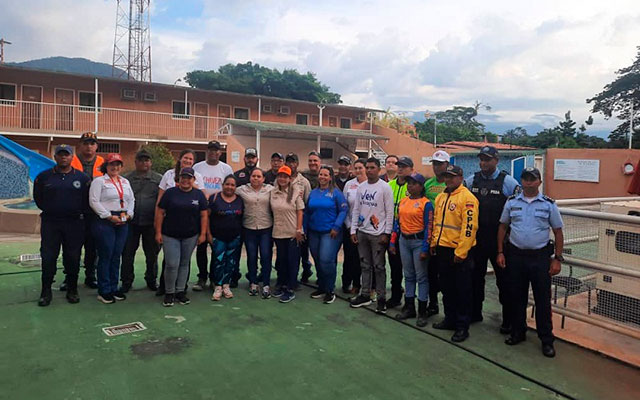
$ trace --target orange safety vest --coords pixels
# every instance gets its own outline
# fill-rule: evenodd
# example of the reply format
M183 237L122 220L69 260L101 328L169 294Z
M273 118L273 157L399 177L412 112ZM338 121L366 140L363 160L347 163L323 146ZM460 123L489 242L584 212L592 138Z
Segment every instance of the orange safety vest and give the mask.
M97 155L96 158L93 169L93 173L92 178L99 177L103 175L103 174L100 170L101 165L104 163L104 159L100 156ZM82 163L79 159L76 154L75 155L74 153L73 158L71 165L74 168L82 172L83 171L83 167Z

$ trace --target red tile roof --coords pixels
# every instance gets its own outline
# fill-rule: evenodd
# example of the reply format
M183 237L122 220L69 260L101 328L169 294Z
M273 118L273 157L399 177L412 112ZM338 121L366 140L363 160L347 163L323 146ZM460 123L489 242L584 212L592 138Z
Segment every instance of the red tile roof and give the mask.
M498 150L535 150L535 148L531 147L514 145L502 143L475 142L473 141L451 141L443 144L439 144L438 147L453 149L458 149L462 150L467 149L478 149L485 146L489 145L494 147Z

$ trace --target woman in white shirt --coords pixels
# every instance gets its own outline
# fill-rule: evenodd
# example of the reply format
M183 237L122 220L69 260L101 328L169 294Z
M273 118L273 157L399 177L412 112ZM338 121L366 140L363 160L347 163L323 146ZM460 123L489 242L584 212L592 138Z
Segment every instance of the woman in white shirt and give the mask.
M344 196L347 201L349 207L349 211L344 221L345 228L343 234L343 243L344 257L342 277L342 287L343 293L356 295L360 292L361 284L360 278L361 276L361 269L359 255L357 246L351 240L350 231L352 215L352 211L355 203L357 190L361 183L367 180L365 169L365 159L360 158L353 163L353 171L355 178L346 182L343 191Z
M135 197L130 184L128 180L120 176L123 165L121 155L114 153L109 153L100 169L104 175L93 180L89 192L89 202L90 206L100 219L90 227L95 240L98 257L97 271L98 289L98 300L106 304L113 303L117 300L125 300L126 296L118 289L118 280L121 255L126 242L128 231L128 222L133 218Z

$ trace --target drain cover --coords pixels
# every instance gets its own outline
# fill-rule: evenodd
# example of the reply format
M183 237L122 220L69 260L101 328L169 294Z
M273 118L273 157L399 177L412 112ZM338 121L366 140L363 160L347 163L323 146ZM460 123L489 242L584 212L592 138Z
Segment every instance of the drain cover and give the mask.
M20 255L19 260L19 262L33 261L37 261L41 260L41 256L38 252L37 254L24 254Z
M135 322L121 325L102 328L103 332L108 336L114 336L131 333L140 331L148 329L140 322Z

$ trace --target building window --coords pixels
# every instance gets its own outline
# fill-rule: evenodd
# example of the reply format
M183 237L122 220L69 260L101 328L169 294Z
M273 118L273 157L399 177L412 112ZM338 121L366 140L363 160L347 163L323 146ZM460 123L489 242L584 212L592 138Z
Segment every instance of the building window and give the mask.
M195 151L195 157L194 164L206 160L206 152L204 151Z
M79 92L79 110L86 112L95 112L95 92ZM98 95L98 112L101 112L102 102L102 95L100 92Z
M351 119L349 118L340 118L340 128L347 129L351 129Z
M333 159L333 148L320 148L320 158L323 159Z
M616 251L636 255L640 255L640 233L631 232L627 231L620 231L615 233L615 245Z
M0 84L0 105L4 105L13 106L15 105L16 95L16 85L10 84Z
M328 117L329 126L332 127L337 127L337 117L333 116L334 117L330 116L331 117Z
M308 115L306 114L296 114L296 124L301 125L308 125Z
M185 110L185 102L183 101L178 101L174 100L173 102L172 100L172 106L173 118L176 119L188 119L191 114L190 103L186 103L186 113Z
M249 109L247 108L243 108L235 107L234 110L234 118L236 119L249 120Z
M317 114L313 114L311 117L311 124L315 126L319 126L319 115Z
M120 144L118 143L112 143L98 142L98 147L96 151L99 153L120 153Z

